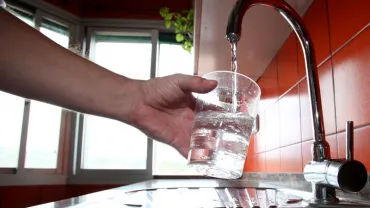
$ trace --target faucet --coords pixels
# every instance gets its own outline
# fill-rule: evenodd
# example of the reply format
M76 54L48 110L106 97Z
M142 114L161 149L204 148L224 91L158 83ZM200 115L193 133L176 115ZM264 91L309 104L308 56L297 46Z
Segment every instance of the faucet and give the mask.
M229 16L226 33L226 37L231 44L237 44L241 36L241 28L243 17L246 11L253 6L257 5L261 5L269 7L280 13L290 25L298 37L302 47L304 56L307 78L311 109L313 133L313 142L311 150L312 154L312 160L305 167L303 173L305 180L312 183L312 203L336 203L339 201L336 195L336 189L348 192L358 192L367 184L367 171L364 165L360 162L353 159L353 122L349 120L346 124L347 154L345 159L330 159L328 154L329 146L325 139L325 135L321 102L319 82L318 81L317 67L313 43L300 15L288 4L282 0L237 0Z

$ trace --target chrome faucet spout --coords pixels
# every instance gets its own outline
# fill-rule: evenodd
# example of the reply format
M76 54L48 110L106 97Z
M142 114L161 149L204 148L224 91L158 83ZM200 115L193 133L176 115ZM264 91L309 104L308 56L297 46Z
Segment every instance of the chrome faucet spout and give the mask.
M247 10L253 6L258 5L268 6L279 12L287 21L291 26L298 37L300 41L303 51L305 62L308 86L309 86L309 94L311 106L313 137L315 141L313 149L313 154L312 156L314 161L323 161L328 158L327 151L328 153L328 146L325 140L325 136L322 112L319 83L318 81L317 68L313 44L300 16L291 6L282 0L238 0L235 4L229 16L226 33L226 38L231 42L239 42L242 32L241 28L243 17Z
M290 25L298 37L302 47L305 63L311 109L313 136L314 141L312 147L312 161L307 164L304 169L304 176L306 180L312 183L313 195L313 201L326 203L331 202L337 202L335 187L346 191L356 192L360 190L366 185L367 177L367 171L364 165L357 161L353 160L352 142L353 136L353 123L347 123L347 129L352 130L346 134L350 139L348 143L347 160L329 160L328 145L325 140L325 136L319 84L317 71L317 67L313 43L307 30L301 18L293 8L283 0L237 0L229 16L226 32L226 37L230 43L236 43L240 40L242 31L242 23L244 15L249 8L256 5L260 5L269 7L279 12ZM356 183L352 181L361 178Z

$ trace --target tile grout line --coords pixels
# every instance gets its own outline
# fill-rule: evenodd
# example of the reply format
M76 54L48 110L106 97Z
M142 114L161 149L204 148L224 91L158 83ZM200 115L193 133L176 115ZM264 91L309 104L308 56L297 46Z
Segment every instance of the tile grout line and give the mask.
M324 63L330 59L350 42L354 39L361 33L369 27L370 27L370 23L368 23L368 24L353 36L341 46L330 55L317 65L317 69L318 68L324 64ZM282 94L278 96L278 99L273 103L269 105L271 105L278 101L279 100L287 94L295 87L307 77L307 75L305 75L296 83L286 91ZM332 50L331 48L331 44L330 46L330 50ZM330 33L330 30L329 31Z
M285 147L286 147L299 144L301 143L310 142L308 141L313 141L313 139L309 140L307 140L300 142L293 143L288 145L280 146L282 147L270 149L266 151L253 154L251 155L256 155L269 152L281 149ZM370 127L370 123L368 124L362 125L355 128L354 130L358 130ZM336 133L332 133L325 136L331 136L340 134L345 133L345 130L343 130Z

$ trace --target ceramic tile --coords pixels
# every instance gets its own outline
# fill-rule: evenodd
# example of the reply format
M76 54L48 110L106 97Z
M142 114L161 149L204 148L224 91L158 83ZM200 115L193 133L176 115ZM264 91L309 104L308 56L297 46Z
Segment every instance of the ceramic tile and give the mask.
M337 127L338 132L343 131L345 128L346 121L354 121L355 127L370 124L370 95L369 97L370 89L370 69L370 28L368 28L337 53L333 57L334 78L335 88L335 101L336 105Z
M288 146L281 148L281 172L302 172L302 158L301 143L297 143L299 144L296 144Z
M265 115L265 128L264 132L265 138L265 146L267 151L270 150L275 149L280 147L279 127L279 102L276 102L266 110Z
M298 78L297 47L297 41L296 43L297 38L296 38L294 33L291 33L291 34L281 48L278 53L277 56L278 64L277 62L278 68L278 79L279 95L283 94L294 85L298 82Z
M265 164L266 158L266 154L264 153L260 153L255 156L257 156L256 169L257 172L265 172L266 170L266 162Z
M263 111L277 100L279 95L278 89L277 70L277 58L275 57L271 62L261 77L258 81L258 83L261 89L261 97L260 108L260 112L264 112Z
M330 36L332 48L333 53L335 51L344 44L357 33L367 25L369 24L370 20L370 14L369 10L370 6L370 1L366 0L354 0L350 1L346 0L328 0L329 26L330 24Z
M309 33L311 36L313 42L314 48L316 55L316 61L318 66L322 62L328 57L329 57L331 53L330 49L329 28L328 21L327 4L327 0L314 0L308 9L303 18L303 20ZM306 74L303 55L302 51L302 47L299 41L297 45L298 57L298 64L299 78L303 78Z
M244 166L244 172L258 172L257 169L257 156L255 155L251 155L247 156Z
M294 88L282 98L279 101L279 112L280 120L279 124L280 142L280 146L285 146L301 142L300 121L300 110L299 101L298 86Z
M277 150L274 150L266 152L266 172L280 172L280 149L275 149Z

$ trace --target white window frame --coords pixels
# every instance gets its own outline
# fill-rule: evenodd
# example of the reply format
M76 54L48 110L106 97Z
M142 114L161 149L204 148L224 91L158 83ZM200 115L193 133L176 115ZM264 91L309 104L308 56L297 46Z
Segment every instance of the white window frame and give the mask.
M83 152L83 142L84 114L78 113L76 117L75 124L76 128L74 132L75 136L75 140L70 148L76 150L72 152L72 154L70 162L70 170L68 180L68 184L82 184L80 183L98 184L102 183L107 184L124 184L137 182L154 178L152 174L153 158L153 140L147 137L147 158L146 169L141 170L121 169L123 170L113 169L82 169L81 167ZM159 29L130 29L111 27L113 28L105 27L90 27L87 29L86 42L86 57L92 60L94 59L94 48L95 44L94 35L124 35L136 33L139 34L145 34L151 37L152 48L151 61L150 78L154 78L157 70L159 42L158 40L159 34Z
M72 112L62 109L61 114L61 118L59 138L57 162L57 167L54 169L47 169L25 168L26 147L27 141L28 122L29 122L30 109L32 102L28 99L24 99L24 108L19 149L18 163L16 168L0 168L0 186L15 185L37 185L60 184L66 184L68 171L69 145L71 139L70 135L71 127ZM60 18L55 15L52 15L38 8L32 11L19 5L7 4L7 6L13 9L28 13L33 16L34 28L40 30L42 17L68 28L70 36L69 39L69 46L77 42L79 33L78 34L79 25L71 22L75 22L73 21L65 20ZM58 16L64 16L60 12Z

